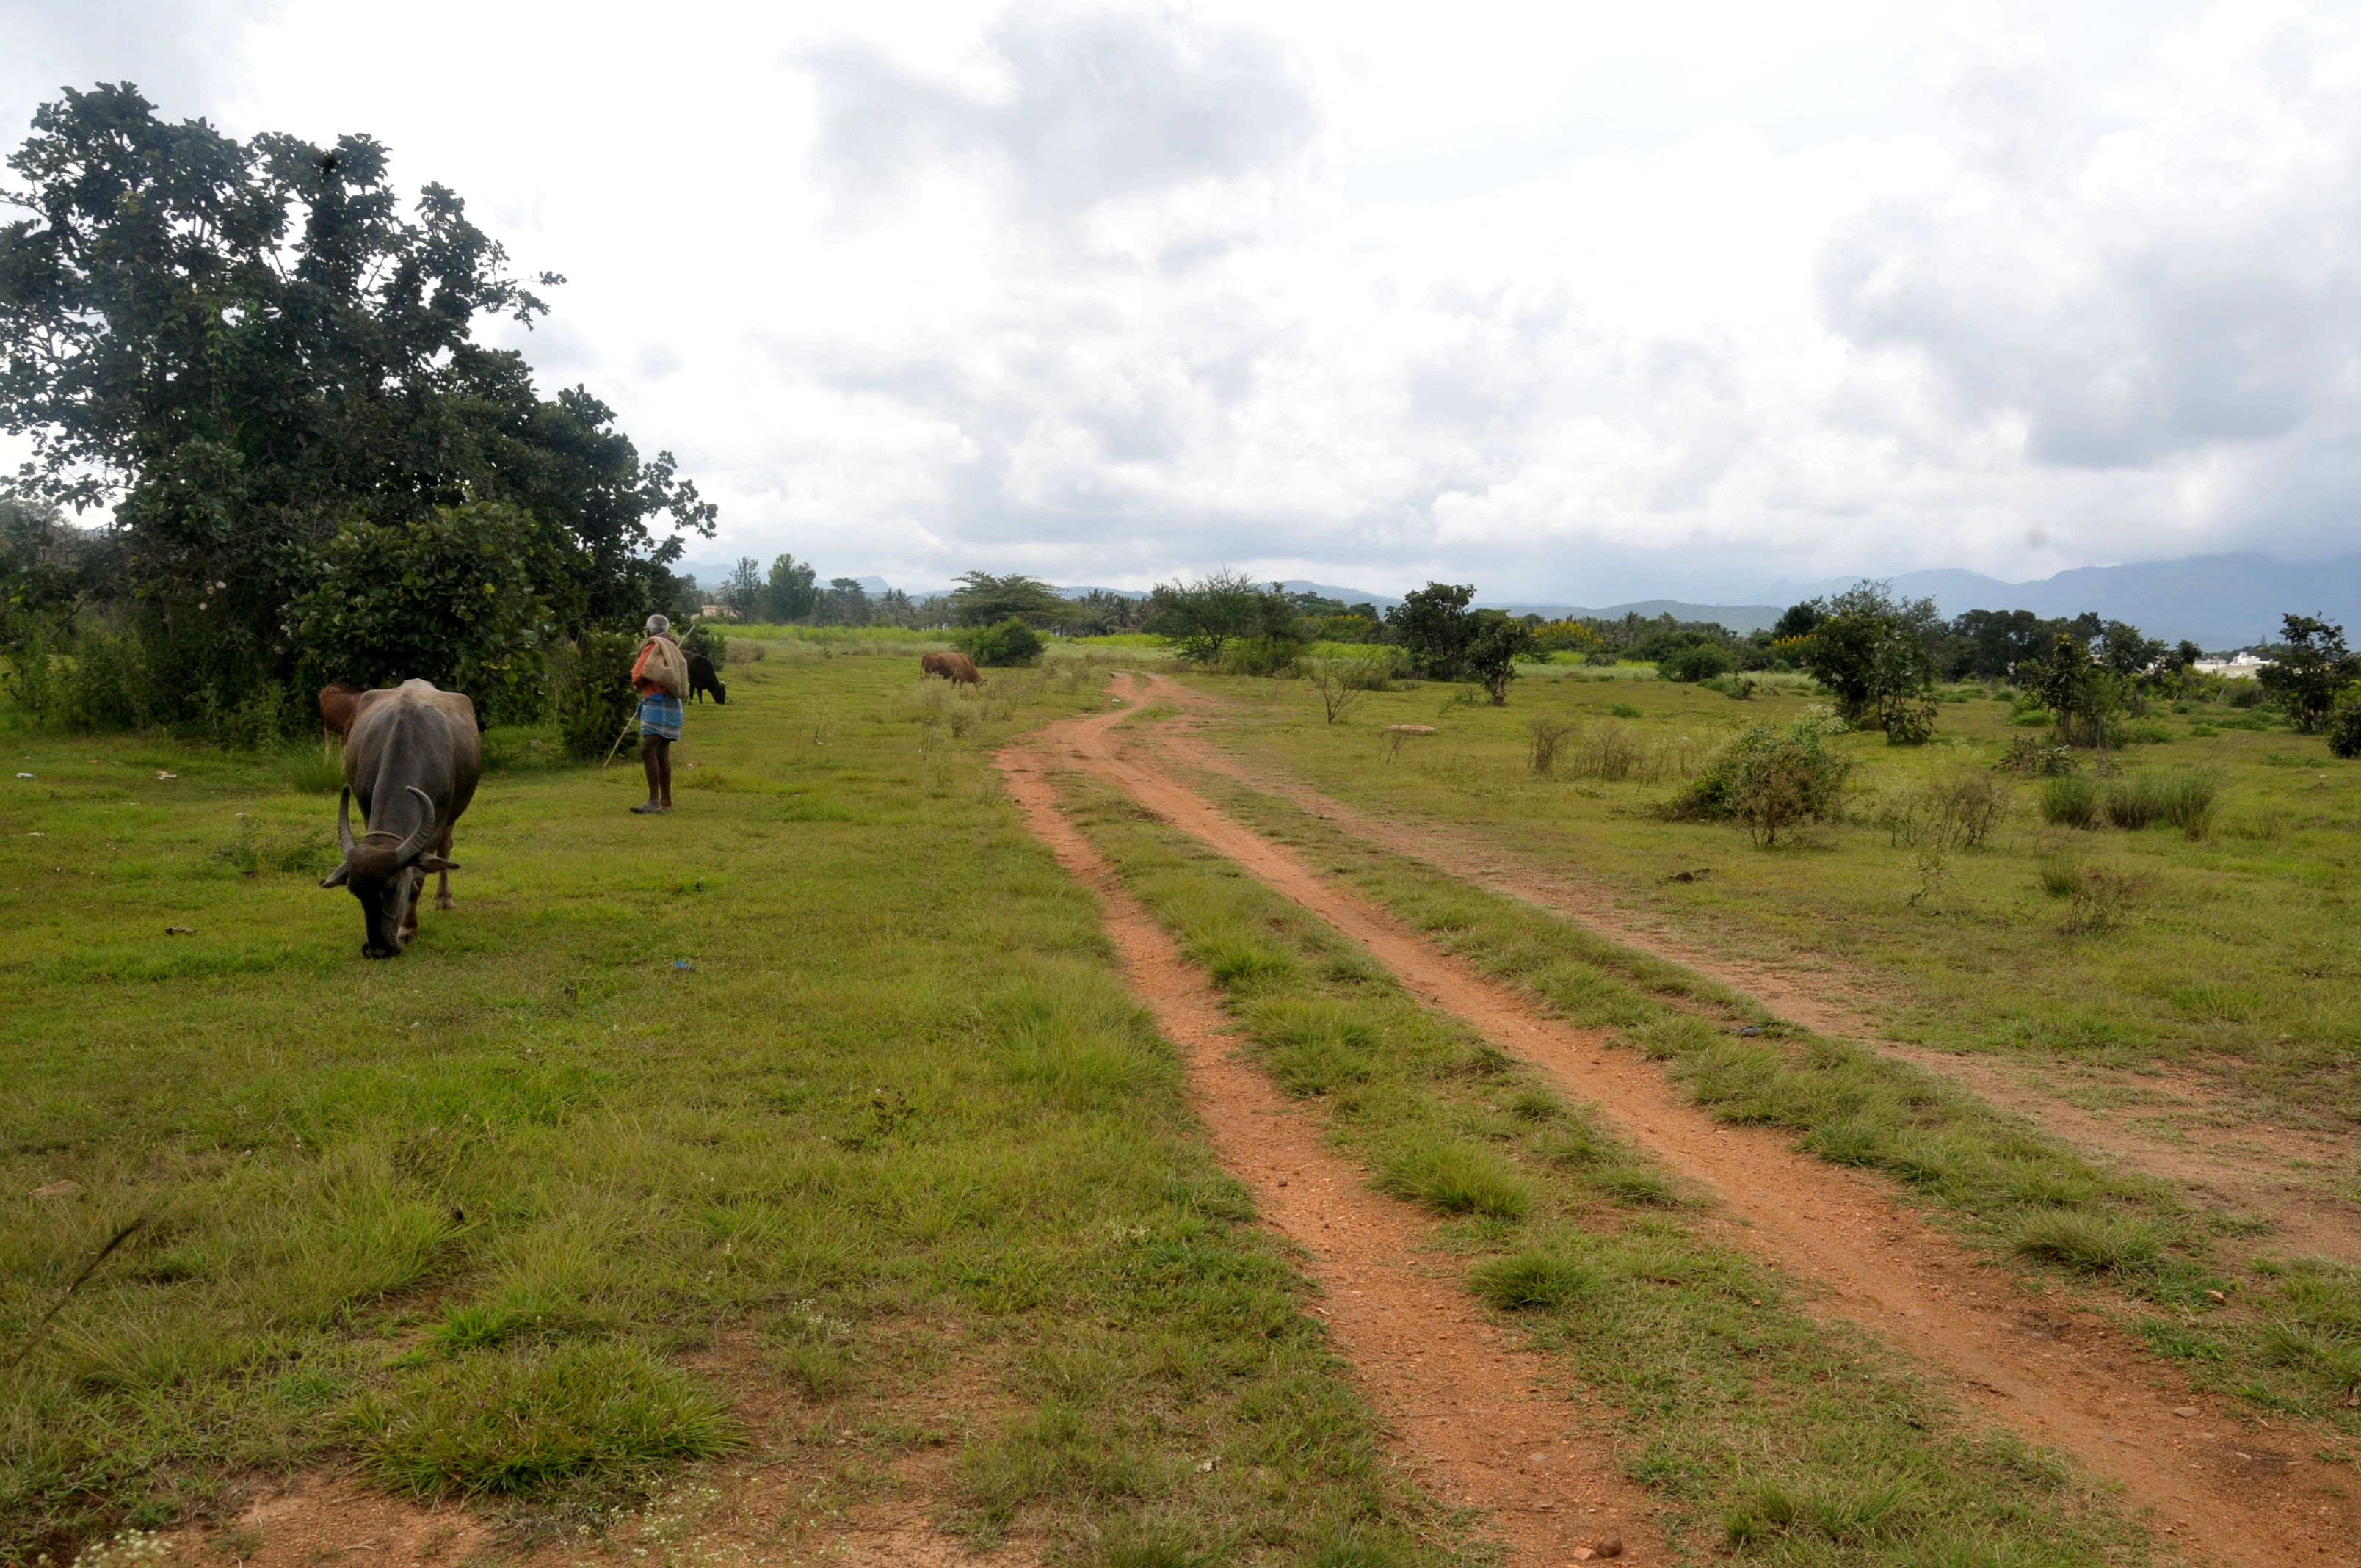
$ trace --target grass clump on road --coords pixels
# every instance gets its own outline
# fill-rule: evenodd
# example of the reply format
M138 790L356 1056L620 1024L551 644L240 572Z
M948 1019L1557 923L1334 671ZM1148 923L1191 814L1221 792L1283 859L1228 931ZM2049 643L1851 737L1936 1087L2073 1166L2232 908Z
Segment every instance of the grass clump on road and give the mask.
M1378 1427L1299 1305L1309 1286L1254 1224L1248 1193L1215 1168L1183 1099L1178 1061L1108 965L1093 901L1061 874L1004 800L986 750L1038 718L1102 704L1086 668L999 673L983 694L917 685L916 660L852 640L804 640L731 665L729 706L697 709L676 756L677 813L634 817L638 770L559 764L555 733L491 732L494 767L458 832L455 896L399 960L363 963L352 903L270 844L334 846L334 795L298 792L280 762L133 738L11 736L27 780L0 801L0 909L10 920L0 1114L0 1562L64 1561L124 1530L168 1530L241 1512L258 1480L339 1464L402 1495L500 1497L502 1519L527 1531L603 1525L676 1485L710 1496L678 1530L753 1553L826 1548L842 1522L887 1507L981 1544L1015 1535L1042 1553L1086 1561L1118 1538L1309 1563L1336 1538L1370 1540L1402 1565L1455 1563L1454 1528L1381 1463ZM733 1501L762 1476L786 1477L755 1541ZM70 1298L63 1289L123 1223L146 1220Z
M1366 952L1208 850L1093 784L1069 780L1072 817L1187 953L1250 941L1265 959L1218 982L1256 1063L1323 1120L1329 1138L1371 1171L1371 1183L1439 1215L1438 1249L1463 1261L1465 1285L1548 1358L1540 1381L1564 1401L1566 1421L1598 1420L1598 1400L1610 1407L1624 1470L1659 1500L1659 1519L1676 1553L1709 1551L1736 1540L1727 1521L1756 1506L1766 1486L1803 1498L1844 1498L1867 1477L1906 1489L1911 1506L1894 1520L1893 1543L1938 1555L1973 1541L1994 1561L2139 1561L2137 1536L2100 1496L2048 1458L1941 1407L1894 1360L1843 1325L1817 1324L1796 1308L1788 1281L1713 1237L1680 1206L1666 1174L1607 1132L1591 1108L1566 1102L1548 1080L1409 997ZM1840 1544L1794 1538L1793 1561L1840 1561L1868 1538L1853 1531Z

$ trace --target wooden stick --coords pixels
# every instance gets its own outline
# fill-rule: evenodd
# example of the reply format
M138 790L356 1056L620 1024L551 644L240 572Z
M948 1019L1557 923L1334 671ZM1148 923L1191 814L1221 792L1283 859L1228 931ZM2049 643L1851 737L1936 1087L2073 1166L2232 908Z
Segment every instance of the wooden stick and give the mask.
M609 765L619 751L621 740L627 735L631 725L637 718L636 711L631 718L627 718L614 743L602 764L602 772Z

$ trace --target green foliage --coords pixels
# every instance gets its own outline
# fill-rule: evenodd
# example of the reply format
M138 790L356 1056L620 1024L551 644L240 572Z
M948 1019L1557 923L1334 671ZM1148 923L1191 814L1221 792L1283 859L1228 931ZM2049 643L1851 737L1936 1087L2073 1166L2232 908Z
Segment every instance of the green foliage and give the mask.
M961 587L950 595L951 609L958 625L970 628L990 627L1016 619L1029 627L1056 625L1068 612L1070 605L1046 583L1024 574L994 575L976 570L961 575Z
M1431 582L1423 588L1413 591L1385 615L1389 634L1405 653L1412 674L1423 679L1455 680L1461 674L1477 626L1467 609L1476 590L1472 585L1448 585Z
M1743 826L1753 842L1769 847L1801 822L1828 820L1839 810L1843 783L1850 772L1850 761L1827 748L1828 722L1806 718L1789 726L1755 725L1716 751L1689 787L1666 808L1673 819L1733 820Z
M1498 609L1477 609L1471 614L1464 663L1466 673L1481 685L1494 706L1505 705L1509 685L1515 677L1515 662L1532 652L1533 633L1524 622Z
M2107 740L2107 720L2124 707L2124 683L2120 677L2092 659L2087 641L2078 635L2061 632L2055 636L2047 658L2022 667L2018 674L2027 695L2054 716L2059 736L2065 743L2103 747Z
M638 701L630 673L640 644L637 639L620 634L593 631L561 645L554 656L550 682L550 705L565 754L580 762L608 757L624 732Z
M1931 600L1894 601L1884 584L1864 582L1829 602L1827 617L1811 629L1806 659L1814 678L1836 696L1839 715L1850 722L1873 718L1895 743L1914 743L1924 739L1918 726L1932 719L1922 706L1938 673L1927 647L1927 635L1939 626Z
M533 526L515 508L495 503L472 503L438 509L419 521L382 524L348 522L322 550L313 586L291 603L289 616L304 653L301 673L305 686L340 681L369 687L390 686L415 677L471 696L489 716L531 718L538 704L546 608L537 597L525 560Z
M1258 642L1243 674L1292 674L1295 661L1309 638L1296 608L1276 586L1264 590L1242 574L1224 567L1191 583L1158 584L1144 624L1147 630L1171 640L1180 659L1203 666L1226 669L1233 643Z
M677 477L668 453L644 463L606 408L581 388L542 400L521 355L487 349L472 336L478 320L497 315L529 323L546 309L448 189L429 183L406 205L390 184L389 150L364 135L319 148L275 132L241 142L198 120L168 125L129 85L104 85L44 104L9 165L23 181L23 217L0 234L0 422L33 448L22 488L32 499L113 509L122 551L98 592L123 609L140 643L147 720L222 735L260 729L261 706L281 708L309 647L289 632L291 602L310 591L322 625L346 620L325 658L395 657L400 633L349 584L342 605L321 598L320 559L401 555L401 543L369 530L437 525L438 510L501 505L530 524L516 554L524 586L567 631L626 620L669 601L675 540L657 546L650 519L711 533L715 510ZM512 571L493 579L494 620L503 633L514 626ZM514 667L517 646L490 644L471 662L497 676Z
M699 620L677 635L677 641L686 655L693 656L701 654L708 659L719 672L726 666L729 640L725 626Z
M953 635L952 641L980 665L993 667L1018 667L1029 665L1039 657L1044 646L1039 635L1022 620L1013 616L997 624L964 629Z
M1677 682L1695 683L1728 674L1733 669L1733 662L1726 650L1710 642L1698 642L1675 650L1657 661L1657 672L1662 678Z
M2283 643L2273 650L2272 661L2257 673L2257 679L2263 692L2278 704L2301 733L2313 733L2330 720L2340 694L2361 674L2361 658L2347 651L2342 626L2291 613L2283 617Z
M804 621L812 616L817 602L816 570L810 564L799 562L790 554L782 554L774 559L766 577L765 619L783 624Z
M2327 747L2332 755L2345 759L2361 757L2361 681L2347 685L2337 696L2326 725Z

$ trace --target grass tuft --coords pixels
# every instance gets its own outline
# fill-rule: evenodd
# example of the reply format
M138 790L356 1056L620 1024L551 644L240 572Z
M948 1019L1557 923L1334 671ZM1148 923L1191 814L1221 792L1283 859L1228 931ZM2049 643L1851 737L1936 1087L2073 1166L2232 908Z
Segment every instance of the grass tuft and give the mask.
M1470 1288L1493 1306L1505 1310L1535 1308L1556 1310L1598 1292L1606 1281L1601 1271L1588 1264L1540 1251L1530 1250L1478 1263L1467 1275Z
M2051 1261L2085 1273L2123 1275L2153 1270L2164 1260L2163 1234L2158 1226L2142 1220L2069 1210L2047 1209L2026 1212L2010 1228L2011 1246L2021 1255Z
M1434 1138L1415 1141L1385 1162L1378 1183L1380 1189L1445 1214L1477 1214L1499 1219L1522 1216L1532 1201L1529 1187L1498 1155L1479 1146Z
M426 1368L390 1392L364 1395L348 1420L370 1479L392 1492L431 1500L452 1497L522 1497L558 1484L621 1486L650 1464L717 1457L743 1442L721 1399L637 1344L610 1343L469 1354Z

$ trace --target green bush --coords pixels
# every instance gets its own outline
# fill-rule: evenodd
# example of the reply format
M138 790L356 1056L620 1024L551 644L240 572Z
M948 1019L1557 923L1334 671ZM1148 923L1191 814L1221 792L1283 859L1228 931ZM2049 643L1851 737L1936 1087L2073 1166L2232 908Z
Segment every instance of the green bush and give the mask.
M708 658L718 672L724 668L728 660L729 640L724 631L711 623L700 620L680 634L677 640L685 654L692 656L701 654Z
M1769 845L1804 820L1826 820L1836 815L1851 763L1826 747L1827 721L1806 718L1788 727L1755 725L1717 751L1687 790L1667 806L1666 815L1675 820L1733 820L1744 827L1754 843Z
M1018 618L1013 616L994 625L962 630L953 634L953 643L968 652L979 665L993 667L1029 666L1043 652L1043 642L1037 632Z
M314 688L338 680L379 688L419 677L473 697L481 712L509 720L536 718L543 664L542 634L548 609L536 594L530 565L535 542L532 520L514 507L472 502L415 521L387 524L347 522L323 548L313 585L288 607L287 620L303 651L298 681Z
M550 701L565 753L577 760L598 760L608 755L636 709L637 696L629 674L640 641L620 633L592 632L557 649L551 672Z
M1685 683L1695 683L1730 673L1734 665L1728 652L1718 645L1699 644L1675 650L1657 662L1656 668L1660 678Z
M2325 727L2327 747L2333 756L2348 759L2361 755L2361 683L2357 683L2341 694L2331 712Z

